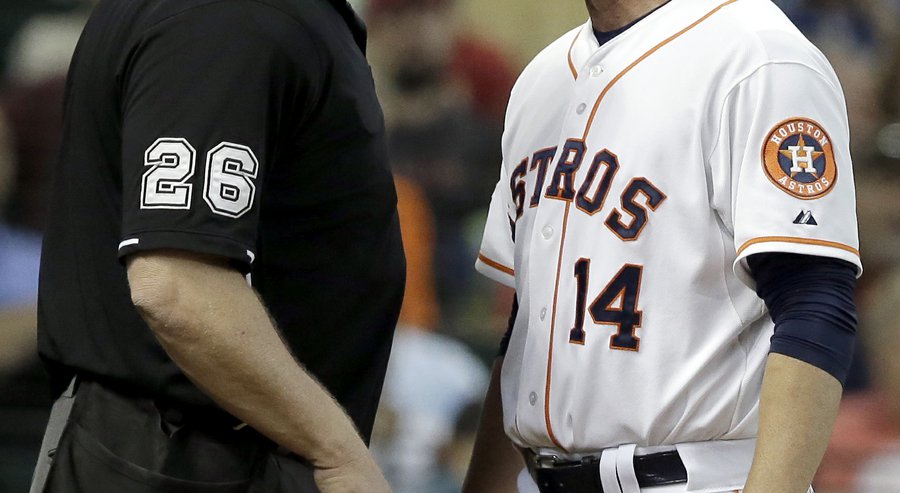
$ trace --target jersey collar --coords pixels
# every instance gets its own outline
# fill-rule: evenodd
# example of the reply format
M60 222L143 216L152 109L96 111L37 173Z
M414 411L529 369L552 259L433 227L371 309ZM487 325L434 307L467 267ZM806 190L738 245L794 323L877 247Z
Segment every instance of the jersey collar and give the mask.
M576 80L588 62L601 50L606 53L623 44L627 44L631 49L637 51L650 48L695 22L711 11L725 4L733 3L733 0L674 0L666 3L632 25L625 31L601 47L594 34L592 22L588 19L580 28L573 30L575 34L568 51L568 66Z

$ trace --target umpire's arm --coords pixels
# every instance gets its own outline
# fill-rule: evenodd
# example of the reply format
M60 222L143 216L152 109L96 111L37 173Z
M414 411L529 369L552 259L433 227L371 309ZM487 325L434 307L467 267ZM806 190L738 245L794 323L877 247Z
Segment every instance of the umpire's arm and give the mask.
M133 302L168 354L192 381L226 410L276 442L310 461L316 469L316 480L322 491L373 492L390 491L348 416L327 392L290 354L259 298L240 273L223 258L173 250L154 250L133 254L128 259L127 270Z

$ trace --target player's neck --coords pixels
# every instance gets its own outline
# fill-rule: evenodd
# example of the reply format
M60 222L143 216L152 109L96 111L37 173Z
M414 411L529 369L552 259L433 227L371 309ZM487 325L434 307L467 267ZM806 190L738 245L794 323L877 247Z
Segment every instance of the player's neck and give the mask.
M623 27L664 3L667 0L585 0L594 29L602 31L611 31Z

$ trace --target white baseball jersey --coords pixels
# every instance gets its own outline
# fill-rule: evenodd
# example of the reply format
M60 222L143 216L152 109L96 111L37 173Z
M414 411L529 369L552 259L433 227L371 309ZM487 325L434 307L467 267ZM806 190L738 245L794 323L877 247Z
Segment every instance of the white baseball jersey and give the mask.
M629 442L642 446L755 437L758 423L758 397L773 325L754 289L745 258L759 252L787 252L837 258L855 264L860 272L854 190L845 102L836 76L825 58L769 0L673 0L600 47L589 22L552 43L527 66L513 89L506 119L501 176L493 196L477 269L488 277L515 288L520 306L501 376L505 430L518 445L584 453Z

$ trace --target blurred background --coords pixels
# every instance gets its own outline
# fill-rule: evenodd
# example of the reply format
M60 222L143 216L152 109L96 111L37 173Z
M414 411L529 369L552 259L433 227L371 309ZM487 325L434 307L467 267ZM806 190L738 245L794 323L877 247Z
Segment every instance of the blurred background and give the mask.
M475 274L473 267L491 193L498 176L503 115L510 89L520 69L547 43L587 19L582 0L351 0L369 24L369 56L386 117L408 261L409 282L372 447L397 493L439 493L459 491L473 441L489 368L506 323L512 294ZM848 101L857 187L862 256L867 271L859 283L860 343L832 442L814 485L819 493L900 492L900 131L900 0L777 0L780 5L808 37L826 53L840 77ZM50 406L46 378L35 354L35 307L41 234L44 223L51 166L58 147L63 93L68 62L91 5L88 0L0 0L0 492L26 492Z

